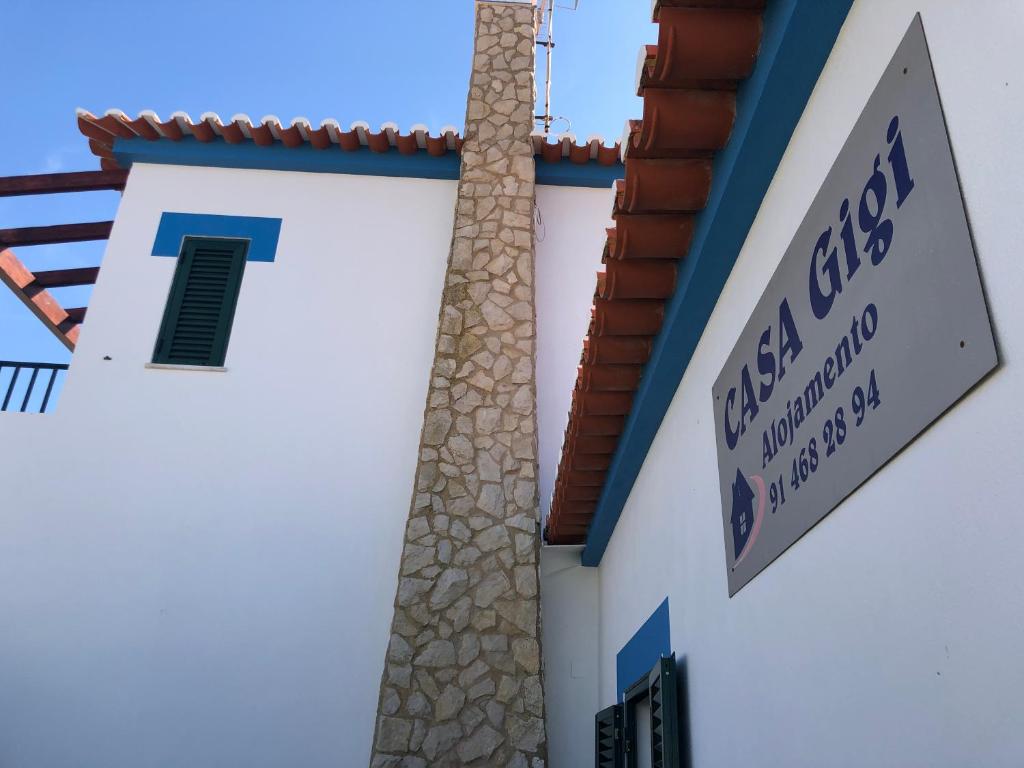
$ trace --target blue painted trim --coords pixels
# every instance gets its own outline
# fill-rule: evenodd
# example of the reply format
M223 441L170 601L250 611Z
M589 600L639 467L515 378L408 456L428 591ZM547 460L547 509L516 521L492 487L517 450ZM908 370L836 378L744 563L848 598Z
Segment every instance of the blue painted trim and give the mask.
M616 655L616 677L617 701L622 703L625 691L642 676L649 672L661 656L669 656L672 651L670 632L669 607L669 600L667 597Z
M421 151L407 156L395 151L376 153L366 148L349 152L336 148L319 150L308 144L291 149L281 144L261 147L252 142L230 144L221 139L203 143L192 137L186 137L178 141L116 138L113 149L115 158L122 167L129 168L135 162L192 166L313 172L392 177L458 180L460 171L460 157L453 151L437 158ZM623 166L619 163L605 167L596 162L576 164L570 162L548 163L537 160L537 184L549 185L609 188L613 181L623 176Z
M598 566L638 474L729 275L806 104L836 40L853 0L781 0L766 5L762 45L755 70L738 92L736 121L730 142L714 161L712 190L706 209L700 214L691 247L681 269L677 290L666 308L665 321L643 375L621 439L610 468L580 560L584 566Z
M578 164L565 160L558 162L549 163L537 156L536 161L536 184L541 185L584 187L610 189L614 181L624 177L624 166L618 162L606 167L594 161L583 164Z
M271 262L275 260L282 219L278 218L163 212L152 249L153 256L179 257L184 236L193 236L242 238L250 240L246 261Z
M113 149L115 157L122 167L129 167L134 162L212 167L336 173L360 175L441 179L459 179L459 157L453 152L437 158L423 152L405 156L397 152L375 153L368 149L346 152L337 148L319 150L308 144L293 148L276 143L270 146L259 146L252 142L230 144L221 139L201 143L191 136L177 141L163 140L151 141L140 138L115 140Z

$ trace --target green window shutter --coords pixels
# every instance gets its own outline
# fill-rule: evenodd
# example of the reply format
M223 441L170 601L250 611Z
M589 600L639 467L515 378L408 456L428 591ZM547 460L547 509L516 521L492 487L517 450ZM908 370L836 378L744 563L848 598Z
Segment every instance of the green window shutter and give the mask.
M662 657L649 673L648 677L651 720L651 752L653 768L680 768L679 718L676 663L674 654L668 657Z
M623 709L622 705L614 705L599 712L595 717L595 768L623 768L623 730L622 725Z
M245 263L248 241L186 237L178 261L152 362L166 364L208 366L223 366Z

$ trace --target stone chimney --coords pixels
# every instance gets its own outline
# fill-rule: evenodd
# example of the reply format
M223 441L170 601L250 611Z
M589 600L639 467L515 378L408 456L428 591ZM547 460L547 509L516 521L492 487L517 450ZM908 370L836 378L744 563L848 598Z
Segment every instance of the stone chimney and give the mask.
M534 262L534 159L530 136L534 123L536 10L532 2L476 2L474 51L454 231L443 294L413 497L400 568L393 623L381 686L371 768L424 768L428 766L507 766L511 768L545 768L546 748L539 622L538 556L539 552L536 428Z

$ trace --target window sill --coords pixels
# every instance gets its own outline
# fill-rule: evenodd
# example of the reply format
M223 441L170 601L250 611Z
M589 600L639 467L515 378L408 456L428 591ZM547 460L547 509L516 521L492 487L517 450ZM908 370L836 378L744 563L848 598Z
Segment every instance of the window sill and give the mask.
M188 365L166 364L150 363L146 363L144 367L148 369L165 370L185 371L206 372L223 373L228 371L227 367Z

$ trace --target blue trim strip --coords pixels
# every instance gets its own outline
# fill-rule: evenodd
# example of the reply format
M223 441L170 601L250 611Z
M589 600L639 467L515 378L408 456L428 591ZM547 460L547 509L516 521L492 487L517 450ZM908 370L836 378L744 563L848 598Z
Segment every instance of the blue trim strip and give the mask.
M665 322L645 370L622 436L609 471L581 559L584 566L598 566L652 443L725 284L805 106L830 53L853 0L784 0L766 5L762 45L755 71L738 92L736 123L731 140L714 162L712 191L706 210L700 214L690 251L683 263L677 290L667 306Z
M422 151L408 156L395 151L376 153L366 148L350 152L337 149L318 150L311 145L289 148L281 144L261 146L249 141L232 145L219 138L209 142L200 142L191 136L177 141L116 138L113 149L115 158L122 167L129 168L134 162L196 166L312 172L392 177L458 180L460 171L460 157L452 151L438 158ZM550 164L538 159L536 184L566 186L610 188L614 180L623 177L623 167L619 162L605 167L596 162L577 164L567 161Z
M617 701L622 703L625 691L643 675L650 671L661 656L669 656L672 651L670 632L669 607L669 600L667 596L662 603L644 623L616 655L616 673Z
M115 157L122 167L129 167L133 162L230 168L256 169L439 179L459 179L459 158L454 152L435 158L425 152L402 156L399 152L375 153L368 149L347 152L339 149L319 150L308 144L293 148L276 143L270 146L259 146L252 142L230 144L221 139L201 143L191 136L177 141L116 138L113 149Z
M537 156L536 161L536 184L541 185L582 187L610 189L615 180L624 178L624 167L619 161L606 167L594 161L583 164L577 164L567 160L549 163Z
M243 238L250 240L246 261L271 262L275 260L282 219L278 218L234 216L163 212L152 249L153 256L179 257L184 236L224 237Z

